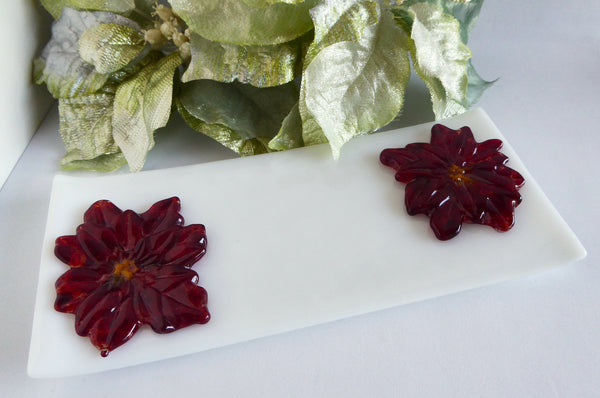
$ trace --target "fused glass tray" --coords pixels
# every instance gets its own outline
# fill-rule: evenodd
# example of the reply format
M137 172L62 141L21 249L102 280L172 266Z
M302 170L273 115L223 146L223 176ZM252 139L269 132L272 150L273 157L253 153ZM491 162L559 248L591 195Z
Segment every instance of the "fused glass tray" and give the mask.
M478 142L495 137L504 140L502 152L509 156L508 166L520 172L527 180L521 191L523 202L516 210L516 224L511 231L502 234L486 226L467 224L456 238L443 242L436 240L425 216L408 216L404 207L404 184L394 181L394 171L380 164L379 153L387 147L402 147L411 142L429 142L431 123L357 138L344 146L340 160L333 160L326 144L284 152L141 173L84 177L63 174L55 176L43 246L28 367L31 377L60 377L114 369L188 354L365 313L536 273L576 261L586 256L585 250L484 111L477 109L442 123L454 128L470 125ZM88 340L75 334L73 315L54 312L54 281L68 268L52 254L57 236L73 234L86 209L98 199L109 199L122 209L144 211L158 200L178 195L186 222L205 224L208 238L207 255L192 268L198 272L201 285L207 289L211 321L205 325L195 325L167 335L157 335L146 327L104 359Z

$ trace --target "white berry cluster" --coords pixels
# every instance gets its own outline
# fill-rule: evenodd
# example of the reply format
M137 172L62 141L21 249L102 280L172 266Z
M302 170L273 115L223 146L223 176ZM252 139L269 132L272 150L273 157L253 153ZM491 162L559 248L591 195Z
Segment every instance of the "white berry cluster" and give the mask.
M190 29L186 27L185 23L170 8L161 4L155 6L155 10L152 15L157 19L153 22L155 27L144 32L146 41L155 49L159 49L166 45L171 41L178 49L183 60L189 60L191 56L190 47Z

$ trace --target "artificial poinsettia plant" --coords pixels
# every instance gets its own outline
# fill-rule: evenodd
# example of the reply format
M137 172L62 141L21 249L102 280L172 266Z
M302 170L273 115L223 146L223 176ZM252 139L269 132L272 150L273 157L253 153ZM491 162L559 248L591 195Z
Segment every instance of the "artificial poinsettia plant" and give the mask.
M334 156L338 157L342 145L355 136L372 132L386 125L400 114L412 66L429 89L436 119L450 117L467 110L491 83L482 79L471 65L471 53L466 45L469 32L477 19L483 0L415 0L393 1L361 0L141 0L41 0L42 4L55 19L51 39L34 65L35 81L46 85L51 94L58 99L61 136L68 151L60 163L65 168L84 168L102 171L114 170L127 163L132 171L142 170L147 154L154 145L154 132L166 124L172 113L178 112L193 129L209 136L243 156L328 142Z

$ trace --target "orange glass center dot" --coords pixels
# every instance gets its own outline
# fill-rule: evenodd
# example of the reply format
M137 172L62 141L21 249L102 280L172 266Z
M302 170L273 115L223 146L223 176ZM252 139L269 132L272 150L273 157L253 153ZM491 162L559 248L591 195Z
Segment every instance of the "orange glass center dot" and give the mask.
M130 260L125 260L117 265L116 264L113 272L113 276L122 278L126 280L129 280L133 278L134 274L138 272L139 268L136 266L134 261Z
M472 182L471 178L466 175L467 171L465 169L453 164L448 170L448 174L451 179L456 183L468 184L468 183Z

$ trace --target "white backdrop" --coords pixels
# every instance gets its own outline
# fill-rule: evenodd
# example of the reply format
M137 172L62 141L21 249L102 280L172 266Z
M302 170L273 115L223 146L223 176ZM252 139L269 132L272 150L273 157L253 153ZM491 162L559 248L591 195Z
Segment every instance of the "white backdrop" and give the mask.
M3 92L0 96L0 188L23 152L47 111L52 101L50 96L43 87L37 86L32 83L32 58L40 52L49 28L49 18L42 13L34 0L17 1L11 0L0 0L0 5L4 21L0 25L2 60L0 64L0 88Z

